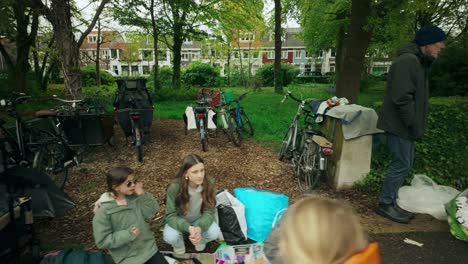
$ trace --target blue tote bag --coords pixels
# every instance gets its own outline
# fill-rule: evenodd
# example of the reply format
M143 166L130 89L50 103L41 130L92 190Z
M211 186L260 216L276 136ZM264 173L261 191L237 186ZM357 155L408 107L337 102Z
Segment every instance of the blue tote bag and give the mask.
M270 191L261 190L249 187L247 188L235 188L234 193L236 197L245 207L245 213L247 224L247 237L257 242L265 240L269 234L275 221L278 219L279 215L283 213L288 206L288 198L286 195Z

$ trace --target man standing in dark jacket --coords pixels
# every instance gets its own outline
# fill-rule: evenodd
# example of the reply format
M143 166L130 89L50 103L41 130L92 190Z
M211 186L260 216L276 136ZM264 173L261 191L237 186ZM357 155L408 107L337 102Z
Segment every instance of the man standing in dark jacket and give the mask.
M428 83L429 68L431 64L445 47L446 36L443 30L435 26L425 26L418 30L414 40L399 50L395 61L391 65L387 81L383 104L376 127L386 132L388 146L392 156L392 160L389 166L380 195L377 213L395 222L408 223L413 215L399 207L396 202L398 191L413 165L415 141L421 140L427 126L429 90Z

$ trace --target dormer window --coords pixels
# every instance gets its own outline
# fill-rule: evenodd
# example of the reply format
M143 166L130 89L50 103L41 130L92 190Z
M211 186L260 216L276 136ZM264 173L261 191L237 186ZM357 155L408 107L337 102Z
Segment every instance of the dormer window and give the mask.
M97 43L98 38L97 35L89 35L87 38L89 43ZM102 35L99 39L102 44Z
M253 42L255 39L255 33L251 32L243 32L241 33L240 33L239 37L239 41L242 42Z

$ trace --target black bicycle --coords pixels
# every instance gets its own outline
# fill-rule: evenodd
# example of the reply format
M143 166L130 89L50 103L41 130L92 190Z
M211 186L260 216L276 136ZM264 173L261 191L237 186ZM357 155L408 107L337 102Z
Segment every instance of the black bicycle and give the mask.
M24 94L14 94L11 98L0 100L0 105L6 108L9 115L15 120L15 124L14 128L9 128L5 127L6 123L5 121L0 122L0 128L2 132L7 139L8 145L10 148L9 159L9 163L32 168L45 172L54 182L62 190L68 177L68 168L75 163L75 153L68 145L65 138L60 135L60 130L46 119L38 118L25 121L17 111L17 106L31 97ZM37 117L55 117L58 113L48 110L35 112Z
M310 99L302 100L294 97L289 90L282 100L283 103L288 97L299 103L298 108L294 117L282 142L281 148L278 157L281 161L285 159L289 160L294 168L299 188L304 192L308 192L315 188L319 182L320 178L327 167L326 163L329 155L333 154L333 144L327 140L321 131L314 129L316 125L313 112L309 110L305 109L305 105L315 99ZM299 128L299 120L303 115L304 121L303 127Z

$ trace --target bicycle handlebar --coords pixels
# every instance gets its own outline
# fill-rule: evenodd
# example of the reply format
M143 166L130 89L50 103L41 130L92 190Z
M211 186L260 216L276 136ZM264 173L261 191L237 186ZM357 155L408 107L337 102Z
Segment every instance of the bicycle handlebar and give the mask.
M0 99L0 105L3 106L11 106L22 102L32 97L22 93L18 93L20 94L13 94L11 98L7 99Z
M309 101L316 100L312 98L309 98L302 100L294 96L291 91L288 91L283 98L281 102L282 103L289 97L295 101L301 104L305 103Z

